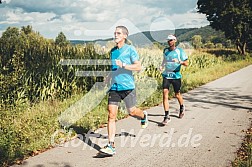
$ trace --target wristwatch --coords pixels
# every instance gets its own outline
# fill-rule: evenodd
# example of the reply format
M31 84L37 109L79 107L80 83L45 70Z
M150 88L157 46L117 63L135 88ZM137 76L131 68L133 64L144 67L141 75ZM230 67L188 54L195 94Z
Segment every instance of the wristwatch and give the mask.
M122 63L122 68L125 68L126 64L127 63Z

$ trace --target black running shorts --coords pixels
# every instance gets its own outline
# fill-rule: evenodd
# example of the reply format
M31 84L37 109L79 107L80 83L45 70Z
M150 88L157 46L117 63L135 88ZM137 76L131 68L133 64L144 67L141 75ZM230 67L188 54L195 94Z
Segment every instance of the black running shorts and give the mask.
M176 93L179 93L181 88L181 79L171 79L163 78L163 89L168 89L168 91L171 84L172 84L174 89L175 94Z
M127 108L131 108L135 106L136 106L136 94L135 90L131 90L119 91L110 90L109 92L108 103L109 104L117 105L118 106L122 99L125 103Z

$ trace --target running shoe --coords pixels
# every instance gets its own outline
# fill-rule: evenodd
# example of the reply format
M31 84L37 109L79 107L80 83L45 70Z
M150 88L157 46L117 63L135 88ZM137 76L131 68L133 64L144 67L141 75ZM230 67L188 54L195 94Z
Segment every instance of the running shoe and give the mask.
M100 152L110 155L115 155L116 153L115 147L113 147L109 144L107 144L104 148L100 149Z
M163 125L167 125L167 123L169 123L171 121L170 116L165 116L163 122L162 123Z
M148 123L148 113L145 111L143 111L143 112L145 116L145 118L143 119L141 119L141 128L145 129L146 127L147 129Z
M185 106L184 104L182 109L180 109L179 118L182 119L185 114Z

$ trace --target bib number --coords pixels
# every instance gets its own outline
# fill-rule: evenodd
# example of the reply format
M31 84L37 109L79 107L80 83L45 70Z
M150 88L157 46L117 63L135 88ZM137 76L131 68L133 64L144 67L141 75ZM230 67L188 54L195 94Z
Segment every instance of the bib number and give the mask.
M168 78L174 78L175 73L173 72L168 72L167 75Z

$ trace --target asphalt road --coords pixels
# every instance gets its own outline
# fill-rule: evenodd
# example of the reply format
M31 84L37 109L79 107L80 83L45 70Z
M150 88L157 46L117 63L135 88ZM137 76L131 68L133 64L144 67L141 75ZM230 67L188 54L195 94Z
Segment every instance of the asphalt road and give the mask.
M178 167L207 167L230 166L236 155L236 151L239 147L245 135L244 130L249 129L252 119L252 65L202 86L183 95L186 107L186 113L183 119L178 119L178 104L175 98L170 101L172 121L166 126L160 126L163 116L163 106L157 106L146 110L149 114L149 125L147 129L141 130L139 120L131 117L117 121L116 148L117 154L112 157L97 154L100 148L104 146L107 142L107 135L106 128L101 128L94 132L86 134L79 134L79 139L75 139L60 146L56 147L24 161L23 165L14 165L14 167L22 166L33 167L96 167L100 166L108 167L112 166L129 167L165 166Z

